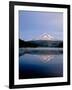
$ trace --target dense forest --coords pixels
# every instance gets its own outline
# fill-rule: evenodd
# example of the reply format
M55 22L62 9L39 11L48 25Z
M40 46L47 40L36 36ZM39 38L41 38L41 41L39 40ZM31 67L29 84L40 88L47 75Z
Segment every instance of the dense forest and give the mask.
M54 41L42 40L38 40L30 41L26 41L19 39L19 48L24 47L33 47L31 48L35 47L33 48L40 47L57 47L62 48L63 46L63 41Z

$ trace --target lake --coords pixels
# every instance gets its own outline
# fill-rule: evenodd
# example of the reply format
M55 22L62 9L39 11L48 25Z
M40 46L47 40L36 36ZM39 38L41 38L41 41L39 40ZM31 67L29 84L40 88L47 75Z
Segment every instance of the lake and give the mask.
M46 76L46 78L50 77L48 78L52 77L50 78L57 77L63 77L63 49L61 48L20 48L19 51L19 79L25 79L29 78L27 79L32 78L45 78Z

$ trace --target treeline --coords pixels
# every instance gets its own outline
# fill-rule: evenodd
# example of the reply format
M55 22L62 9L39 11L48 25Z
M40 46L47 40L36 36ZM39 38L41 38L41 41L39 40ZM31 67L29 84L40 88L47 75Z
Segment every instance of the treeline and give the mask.
M20 39L19 40L19 47L57 47L62 48L63 46L63 41L48 41L42 40L30 41L24 41Z
M38 45L36 44L32 44L34 43L24 41L20 39L19 40L19 48L22 47L38 47Z

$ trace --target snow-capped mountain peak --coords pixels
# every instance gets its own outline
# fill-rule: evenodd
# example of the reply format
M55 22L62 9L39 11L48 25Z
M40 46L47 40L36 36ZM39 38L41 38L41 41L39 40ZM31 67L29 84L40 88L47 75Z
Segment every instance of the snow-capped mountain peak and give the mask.
M46 33L42 33L44 34L40 35L38 39L41 40L53 40L54 38L50 35Z

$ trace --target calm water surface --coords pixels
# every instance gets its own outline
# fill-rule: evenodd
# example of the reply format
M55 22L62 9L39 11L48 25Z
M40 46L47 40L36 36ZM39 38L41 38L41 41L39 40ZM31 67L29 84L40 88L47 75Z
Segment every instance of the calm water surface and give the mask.
M53 50L49 51L51 50L45 52L45 49L44 52L40 50L34 51L36 52L29 50L29 53L27 49L27 51L25 50L24 52L24 49L21 49L20 52L20 54L22 50L23 54L19 56L19 79L32 78L38 78L49 77L53 77L51 78L56 77L62 77L63 75L63 54L60 50L60 53L59 50L55 51L56 50L52 51Z

